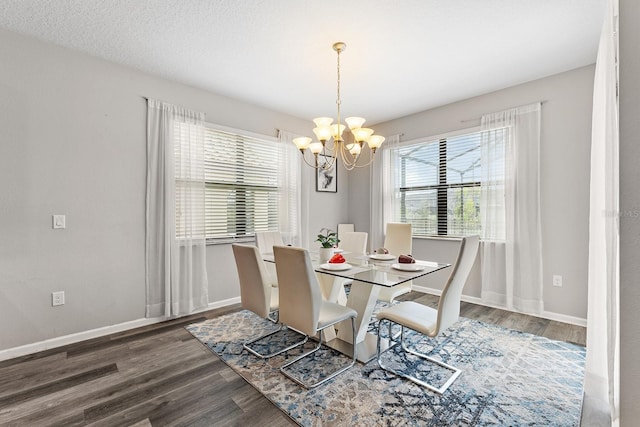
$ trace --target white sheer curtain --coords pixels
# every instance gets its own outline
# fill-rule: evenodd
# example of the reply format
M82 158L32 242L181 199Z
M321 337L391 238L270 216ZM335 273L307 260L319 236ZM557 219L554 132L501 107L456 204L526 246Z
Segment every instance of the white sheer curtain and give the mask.
M295 136L288 132L280 130L278 134L279 143L278 148L279 171L278 186L280 190L279 201L279 229L282 235L284 243L299 246L303 246L302 229L306 229L306 221L302 220L302 214L301 167L300 154L292 141Z
M608 425L617 426L619 422L619 232L618 224L619 200L619 130L617 88L618 84L617 67L617 44L618 0L609 0L600 41L595 71L592 127L590 198L589 254L587 337L587 353L585 369L583 425Z
M205 255L206 251L204 219L205 195L204 172L204 114L190 111L183 108L153 100L148 100L147 135L146 248L146 317L185 315L208 305L208 286Z
M400 135L390 135L385 141L377 153L375 159L370 168L370 201L371 205L370 218L369 247L373 249L383 246L384 238L385 224L391 219L392 184L391 153L393 149L398 147L400 140Z
M483 116L481 123L482 135L481 148L482 181L480 202L483 244L481 250L482 289L481 298L486 303L537 315L543 310L542 291L542 253L539 184L540 102Z

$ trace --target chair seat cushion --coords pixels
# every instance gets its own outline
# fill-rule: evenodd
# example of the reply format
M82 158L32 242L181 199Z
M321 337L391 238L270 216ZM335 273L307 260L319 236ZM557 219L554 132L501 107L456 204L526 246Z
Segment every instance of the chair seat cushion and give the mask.
M322 301L320 308L317 330L320 330L332 324L357 316L357 312L350 308L338 304Z
M378 320L387 319L393 322L404 326L428 336L435 336L437 324L437 310L412 301L405 301L379 312L377 315Z

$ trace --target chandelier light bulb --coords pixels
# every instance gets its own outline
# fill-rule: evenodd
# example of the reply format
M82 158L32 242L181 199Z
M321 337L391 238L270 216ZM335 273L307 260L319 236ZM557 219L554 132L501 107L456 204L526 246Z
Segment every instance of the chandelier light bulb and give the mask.
M330 139L332 135L332 131L331 127L327 126L323 126L321 127L317 127L313 129L313 131L319 141L323 142L323 143Z
M357 157L361 152L361 147L359 144L355 143L350 145L349 152L355 157Z
M320 117L313 119L313 121L317 127L328 127L332 124L333 120L331 117Z
M351 131L362 127L366 120L366 119L359 117L349 117L345 119L345 121Z
M315 155L320 153L323 149L323 144L320 142L314 142L309 145L309 150Z
M385 139L386 138L380 135L371 135L367 141L369 148L373 149L377 149L381 146Z
M360 142L365 141L373 134L374 130L369 128L359 128L352 131L352 132L356 141Z
M342 124L338 125L339 124L333 124L331 127L331 131L332 135L336 141L338 140L342 140L342 135L346 127L346 126Z
M293 142L299 150L304 150L308 147L312 140L311 138L307 137L297 137L299 138L295 138L292 140Z

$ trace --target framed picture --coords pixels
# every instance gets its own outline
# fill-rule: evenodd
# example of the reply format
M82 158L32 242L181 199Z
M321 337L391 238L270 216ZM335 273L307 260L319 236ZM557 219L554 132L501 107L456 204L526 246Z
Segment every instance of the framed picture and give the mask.
M331 167L327 169L321 167L325 165L330 162L331 158L325 155L319 154L318 157L318 163L319 167L316 172L316 192L330 192L337 193L337 159Z

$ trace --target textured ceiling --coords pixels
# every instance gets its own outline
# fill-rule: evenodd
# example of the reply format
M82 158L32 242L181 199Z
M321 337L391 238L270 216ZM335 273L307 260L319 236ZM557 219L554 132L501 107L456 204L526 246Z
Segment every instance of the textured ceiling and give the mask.
M307 119L322 115L335 116L336 54L330 47L336 41L346 41L348 49L341 55L343 116L356 115L366 117L369 123L376 123L594 63L606 0L303 0L0 0L0 27L81 51L160 76Z

